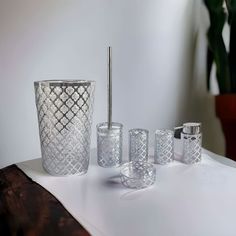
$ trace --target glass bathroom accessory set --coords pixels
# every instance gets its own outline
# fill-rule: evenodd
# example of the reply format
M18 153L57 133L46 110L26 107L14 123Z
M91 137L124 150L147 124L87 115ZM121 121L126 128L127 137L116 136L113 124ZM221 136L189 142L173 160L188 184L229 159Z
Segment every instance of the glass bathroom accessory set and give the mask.
M86 173L89 165L90 151L91 128L95 85L95 81L81 80L49 80L47 81L38 81L34 83L36 105L37 109L43 168L51 175L62 176L77 174L81 175ZM107 168L116 167L120 166L120 176L121 182L125 187L138 189L145 188L154 184L156 179L156 167L148 161L149 151L149 131L144 129L133 129L129 130L129 162L122 164L123 142L123 124L112 121L112 94L111 47L108 48L108 75L107 92L108 96L107 117L107 122L103 122L97 125L97 161L99 166ZM164 165L174 161L174 137L182 141L180 160L187 164L193 164L201 161L201 146L202 136L200 123L185 123L183 126L176 128L174 132L170 130L156 130L155 134L154 151L154 163Z

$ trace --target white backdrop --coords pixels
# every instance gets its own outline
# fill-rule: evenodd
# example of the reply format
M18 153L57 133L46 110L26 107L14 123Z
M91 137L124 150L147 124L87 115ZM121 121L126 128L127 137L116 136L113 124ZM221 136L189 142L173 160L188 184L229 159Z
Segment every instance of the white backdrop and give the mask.
M92 141L92 147L96 144L95 124L106 120L106 47L110 44L113 48L113 83L114 107L113 116L115 121L123 122L125 129L125 140L127 140L127 130L134 127L142 127L150 130L150 140L153 141L153 133L156 128L171 128L189 119L203 121L206 132L205 146L217 151L222 152L222 136L217 122L214 117L214 109L211 96L206 94L204 79L204 53L197 54L197 71L193 70L194 64L196 10L199 6L195 0L118 0L23 0L19 1L11 0L0 0L0 78L1 82L0 91L0 167L16 162L39 157L40 151L36 111L34 97L33 81L59 76L72 75L77 75L81 78L97 80ZM204 36L200 41L200 48L204 48ZM219 134L216 139L215 132Z

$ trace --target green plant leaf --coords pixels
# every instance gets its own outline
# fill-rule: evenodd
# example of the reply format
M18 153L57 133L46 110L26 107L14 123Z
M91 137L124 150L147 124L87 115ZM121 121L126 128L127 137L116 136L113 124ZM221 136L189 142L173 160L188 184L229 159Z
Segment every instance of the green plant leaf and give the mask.
M223 28L226 21L226 14L223 7L223 0L204 0L205 3L207 8L208 8L210 20L210 26L207 34L208 38L209 50L212 52L214 60L216 64L216 74L220 92L222 94L231 92L231 88L230 73L229 67L228 54L225 47L222 35Z
M212 51L208 48L207 53L207 89L209 92L210 88L210 76L212 68L213 60L214 59Z
M236 8L236 1L234 0L224 0L226 1L226 5L229 13L229 16L228 21L231 26L232 19L234 14L235 14Z
M232 92L236 93L236 44L236 19L235 14L232 18L231 24L230 35L230 43L229 62L230 72L232 88Z
M224 0L204 0L204 2L210 13L211 12L221 12L222 10L222 8Z
M230 37L229 54L229 60L230 76L232 88L232 92L235 93L236 93L236 0L228 0L226 1L229 14L229 21L228 21L231 27L230 28Z

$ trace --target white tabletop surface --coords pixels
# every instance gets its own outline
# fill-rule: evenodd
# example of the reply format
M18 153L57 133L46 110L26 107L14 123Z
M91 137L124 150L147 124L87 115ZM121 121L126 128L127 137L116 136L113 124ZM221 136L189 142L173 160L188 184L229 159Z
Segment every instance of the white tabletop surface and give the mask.
M91 159L91 164L87 174L82 176L58 177L54 177L47 174L42 168L40 159L28 161L18 164L18 167L23 170L26 174L53 194L76 219L94 236L189 236L236 236L236 163L226 158L219 156L207 151L202 155L202 162L194 165L186 165L180 162L176 161L168 165L155 165L157 170L157 180L153 187L141 190L133 190L123 187L120 182L119 175L119 168L114 168L106 169L99 167L96 163L96 150L92 150Z

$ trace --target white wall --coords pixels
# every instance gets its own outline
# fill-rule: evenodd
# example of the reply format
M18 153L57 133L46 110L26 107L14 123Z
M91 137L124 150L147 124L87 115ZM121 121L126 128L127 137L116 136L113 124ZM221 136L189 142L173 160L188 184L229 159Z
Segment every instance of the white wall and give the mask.
M39 157L40 153L37 120L34 97L33 81L57 75L78 75L82 78L92 79L97 81L92 142L95 147L95 125L99 122L106 120L106 47L112 44L113 50L114 120L121 122L125 125L125 136L127 136L127 129L134 127L143 127L149 129L153 137L153 133L156 128L171 128L189 119L202 118L194 115L194 100L190 99L191 95L194 42L194 11L194 0L115 0L23 0L19 1L11 0L0 0L0 78L1 82L0 91L0 167L8 164Z

